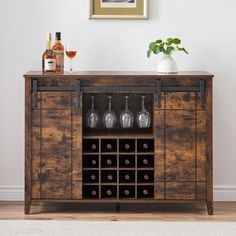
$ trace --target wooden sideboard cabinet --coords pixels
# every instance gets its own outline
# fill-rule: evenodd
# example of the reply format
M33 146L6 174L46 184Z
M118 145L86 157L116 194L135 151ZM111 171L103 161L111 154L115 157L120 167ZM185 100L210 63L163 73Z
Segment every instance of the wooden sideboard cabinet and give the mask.
M160 74L149 72L85 72L57 74L44 74L40 72L30 72L24 75L25 79L25 213L29 215L31 204L38 201L44 202L48 201L86 203L116 203L139 203L188 202L192 203L200 201L207 203L208 214L213 215L212 124L212 81L213 75L205 72L181 72L177 74ZM117 121L113 128L104 128L103 115L108 109L108 96L112 96L112 110L116 115ZM133 126L129 128L121 128L120 119L120 113L125 109L125 96L128 96L128 107L134 118ZM91 106L91 99L93 95L95 107L99 117L99 121L94 128L88 128L86 118ZM139 128L136 117L142 108L142 99L145 95L144 106L150 117L150 126Z

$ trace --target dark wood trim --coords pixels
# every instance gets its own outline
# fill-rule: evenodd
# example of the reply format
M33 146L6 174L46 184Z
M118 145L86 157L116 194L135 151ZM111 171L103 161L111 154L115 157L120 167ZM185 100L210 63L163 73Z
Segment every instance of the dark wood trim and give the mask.
M213 215L213 136L212 131L213 133L212 126L213 122L212 111L213 110L212 107L212 81L208 81L207 84L207 102L206 112L207 116L206 121L206 144L207 164L207 205L208 213L209 215Z
M31 199L31 166L32 146L32 124L31 107L32 101L31 94L32 80L25 80L25 214L29 214L30 213Z
M205 203L205 201L201 200L156 200L144 199L140 200L134 199L111 199L87 200L89 199L75 200L71 200L57 199L51 200L53 199L34 199L33 198L32 203L44 202L43 203L81 203L92 203L96 204L103 203L144 203L149 204L154 203L158 204L173 203L194 203L198 202Z
M134 71L83 71L79 71L75 72L72 74L67 72L63 73L45 73L38 71L30 71L23 76L26 78L30 78L35 77L46 78L50 77L51 78L61 78L65 77L70 78L74 78L79 76L92 77L94 78L98 76L109 77L114 77L121 76L128 77L126 76L135 77L142 79L141 77L149 77L168 78L181 77L185 76L198 77L208 77L212 79L213 75L207 72L203 71L184 71L173 74L158 73L155 71L138 71L140 72Z

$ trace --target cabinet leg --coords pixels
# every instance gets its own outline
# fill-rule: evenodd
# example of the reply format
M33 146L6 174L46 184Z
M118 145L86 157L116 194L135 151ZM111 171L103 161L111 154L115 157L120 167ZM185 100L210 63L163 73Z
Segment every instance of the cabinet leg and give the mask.
M120 203L116 203L116 211L119 212L120 210Z
M25 201L25 214L30 214L31 202L29 202Z
M208 215L213 215L213 202L207 202L207 207Z

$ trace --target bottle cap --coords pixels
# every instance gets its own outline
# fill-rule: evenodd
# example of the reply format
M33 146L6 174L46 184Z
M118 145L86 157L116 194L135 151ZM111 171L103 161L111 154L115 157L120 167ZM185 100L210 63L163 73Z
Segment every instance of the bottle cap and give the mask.
M56 40L61 40L61 32L56 32Z
M49 33L47 35L47 41L52 41L52 35L53 34Z

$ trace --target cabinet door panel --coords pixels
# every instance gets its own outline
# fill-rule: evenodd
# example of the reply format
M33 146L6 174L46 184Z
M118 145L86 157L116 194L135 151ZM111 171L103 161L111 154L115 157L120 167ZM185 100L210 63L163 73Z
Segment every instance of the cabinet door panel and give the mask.
M71 197L71 181L49 181L41 183L41 198L44 199L70 199Z
M206 167L207 163L206 150L206 111L204 110L200 111L197 111L197 153L196 152L197 158L197 181L206 181Z
M42 116L41 120L42 124L42 128L41 133L42 137L42 151L43 153L62 152L69 152L71 147L70 148L71 138L71 110L42 110L41 112Z
M194 111L188 110L175 110L171 111L167 110L166 113L166 181L195 181L195 115Z
M42 108L43 109L53 109L51 110L61 109L65 110L67 109L71 109L71 104L72 100L71 93L69 92L42 92L41 96Z
M163 105L161 109L156 109L155 114L155 197L157 199L185 200L192 199L205 199L206 197L206 152L206 111L199 106L199 94L194 92L170 92L168 93L162 93Z
M45 198L69 199L75 197L77 199L81 198L82 186L81 170L82 134L82 117L76 104L76 92L40 92L38 95L38 107L32 111L32 184L33 188L32 197L44 199ZM75 186L75 190L72 190L73 186Z
M46 153L42 155L41 164L41 176L44 176L44 181L47 180L71 180L71 153L62 152L58 153L52 153L54 152L50 153Z
M206 200L206 193L207 189L206 182L197 182L197 190L196 199L199 200Z
M78 109L76 101L76 93L72 93L73 102L72 107L72 157L72 161L71 159L72 165L72 198L75 199L81 199L82 197L82 115L80 111L82 111L82 96L81 94L80 105L80 110Z
M195 109L196 98L195 93L196 92L169 92L165 93L165 108L168 109Z
M166 199L169 200L195 200L195 182L167 182L166 185Z

